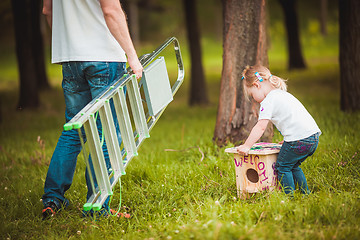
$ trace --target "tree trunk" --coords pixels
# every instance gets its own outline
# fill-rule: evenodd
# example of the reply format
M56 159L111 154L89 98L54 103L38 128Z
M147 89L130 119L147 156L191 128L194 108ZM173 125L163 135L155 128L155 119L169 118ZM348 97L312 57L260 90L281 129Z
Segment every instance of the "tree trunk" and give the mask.
M320 23L320 27L321 33L323 36L327 36L327 4L328 0L320 0L320 20L319 18Z
M341 96L341 109L344 111L355 111L360 110L360 40L360 18L359 14L360 10L360 1L356 0L339 0L339 19L340 31L339 48L340 52L339 56L340 64Z
M200 40L200 34L197 17L196 6L196 0L183 0L185 12L186 26L188 38L188 41L190 48L191 64L190 97L189 101L190 105L203 104L208 104L207 86L205 80L203 67L202 62L202 54Z
M12 7L14 19L16 49L19 72L20 82L20 93L18 105L18 109L27 108L35 108L39 106L39 96L37 82L37 76L34 63L32 47L32 42L31 13L31 9L29 6L30 0L12 0Z
M303 57L301 48L299 30L297 17L296 4L296 0L279 0L284 12L288 43L288 55L289 53L288 66L289 70L294 69L302 69L307 68Z
M139 11L138 0L122 0L121 3L125 12L126 13L129 27L129 31L131 36L132 41L135 47L138 47L140 42L140 36L139 17Z
M14 19L16 50L19 71L20 85L20 90L18 106L19 109L28 108L35 108L39 106L39 88L49 88L48 82L45 69L44 55L43 42L40 25L40 20L41 0L12 0L12 7Z
M30 8L31 8L31 14L30 19L31 17L32 40L32 49L34 64L35 69L37 77L37 85L39 89L49 89L50 87L47 77L45 66L45 62L43 34L41 30L41 24L40 20L41 14L41 1L36 1L32 0Z
M246 0L242 1L234 0L223 0L223 15L224 19L223 46L223 65L220 90L220 96L216 123L214 135L214 141L219 145L223 145L230 141L234 143L238 143L245 140L248 136L252 128L257 123L259 104L253 100L249 101L245 99L241 78L241 74L244 68L248 65L263 64L261 65L268 66L266 38L266 15L265 6L266 0ZM270 123L261 141L271 141L272 135L272 125Z

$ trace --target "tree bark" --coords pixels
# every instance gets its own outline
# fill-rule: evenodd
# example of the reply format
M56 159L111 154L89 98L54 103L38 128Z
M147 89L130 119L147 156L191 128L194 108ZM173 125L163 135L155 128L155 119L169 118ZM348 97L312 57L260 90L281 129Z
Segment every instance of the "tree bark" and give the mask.
M197 16L196 7L196 0L183 0L184 7L185 11L185 16L187 33L188 37L188 43L190 47L191 65L190 95L189 104L194 105L208 104L207 86L206 85L202 61L202 54L200 40L200 33Z
M268 66L266 35L266 12L265 10L266 0L246 0L242 1L234 0L223 0L223 15L224 19L223 40L223 65L220 90L220 96L216 123L214 135L214 141L221 146L225 144L229 141L233 143L238 143L245 140L248 136L252 128L257 123L259 104L253 100L249 101L244 96L241 78L241 74L244 68L248 65L263 64L261 65ZM262 139L264 141L271 141L272 135L272 125L270 124Z
M12 0L12 8L14 19L16 50L16 54L18 63L20 83L20 90L18 106L19 109L28 108L35 108L39 106L39 88L49 88L48 80L46 76L42 35L40 28L40 18L41 0Z
M299 31L297 15L296 6L296 0L279 0L280 3L283 9L284 14L285 18L285 24L287 33L288 45L288 55L289 53L288 66L289 70L296 69L302 69L307 68L302 54Z
M341 110L346 111L356 111L360 110L360 40L360 18L359 14L360 8L360 2L357 0L339 0L339 19L340 31L339 48L340 52L339 56L340 64L341 100Z

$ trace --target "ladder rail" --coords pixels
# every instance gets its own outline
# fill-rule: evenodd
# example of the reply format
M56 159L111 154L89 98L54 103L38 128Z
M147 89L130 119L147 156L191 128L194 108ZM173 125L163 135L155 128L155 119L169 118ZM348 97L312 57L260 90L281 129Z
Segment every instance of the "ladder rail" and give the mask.
M134 117L134 121L136 128L137 134L139 138L148 138L149 136L149 131L147 127L145 114L138 86L137 85L137 81L135 75L132 75L132 79L127 86L128 86L128 95L130 99L130 104L132 112Z
M114 104L116 112L118 118L120 131L122 135L122 139L126 154L126 158L128 159L133 156L137 156L137 150L135 142L133 136L133 134L129 112L126 102L125 95L122 87L121 86L119 90L118 88L117 94L114 97Z
M122 163L122 155L119 147L119 141L114 121L114 117L113 117L110 105L110 100L105 100L105 104L104 107L99 110L101 122L102 122L102 128L106 142L106 147L107 147L110 160L113 171L115 175L116 176L121 175L125 175L125 170Z
M131 68L127 68L127 73L121 77L110 86L101 93L89 103L67 123L64 126L64 130L78 129L82 127L89 117L90 113L99 111L103 104L99 99L104 98L112 98L116 94L119 87L124 87L131 80L131 76L133 72ZM175 36L168 39L155 50L151 53L143 55L139 58L140 62L144 68L149 64L167 47L173 42L178 68L178 76L175 82L172 87L172 93L174 96L181 85L184 79L185 72L182 58L179 43Z

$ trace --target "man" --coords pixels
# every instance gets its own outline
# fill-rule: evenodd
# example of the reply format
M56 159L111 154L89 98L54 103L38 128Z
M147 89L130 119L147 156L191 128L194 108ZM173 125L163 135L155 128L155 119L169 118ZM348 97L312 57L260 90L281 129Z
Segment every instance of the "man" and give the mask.
M65 113L66 123L70 120L86 105L113 82L124 74L126 70L126 60L138 79L142 76L142 68L130 37L125 15L118 0L43 0L43 11L52 30L52 63L62 64L63 79L62 84L66 106ZM76 166L77 157L81 150L80 140L76 130L62 132L52 157L45 182L43 200L44 207L43 212L43 220L53 215L62 208L68 207L69 201L63 196L70 187ZM88 194L87 198L91 196L91 189L90 182L87 176ZM105 143L103 147L106 160L109 162ZM98 128L101 133L101 125L99 120ZM107 202L103 208L108 210Z

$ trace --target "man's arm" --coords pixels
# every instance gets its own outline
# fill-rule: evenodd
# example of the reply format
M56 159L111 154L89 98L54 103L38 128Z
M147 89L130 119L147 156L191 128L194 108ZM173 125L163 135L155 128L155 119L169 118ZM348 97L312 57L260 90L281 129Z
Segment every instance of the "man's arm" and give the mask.
M143 68L139 61L129 33L128 27L125 14L122 9L119 0L100 0L100 4L103 12L106 23L110 31L125 52L127 56L129 65L138 79L141 77Z
M42 12L46 17L48 23L51 29L52 25L52 0L44 0L43 3L43 7Z
M251 131L247 139L244 144L237 147L237 149L238 153L244 155L248 155L248 153L250 149L260 138L263 134L268 124L269 120L263 119L258 121Z

